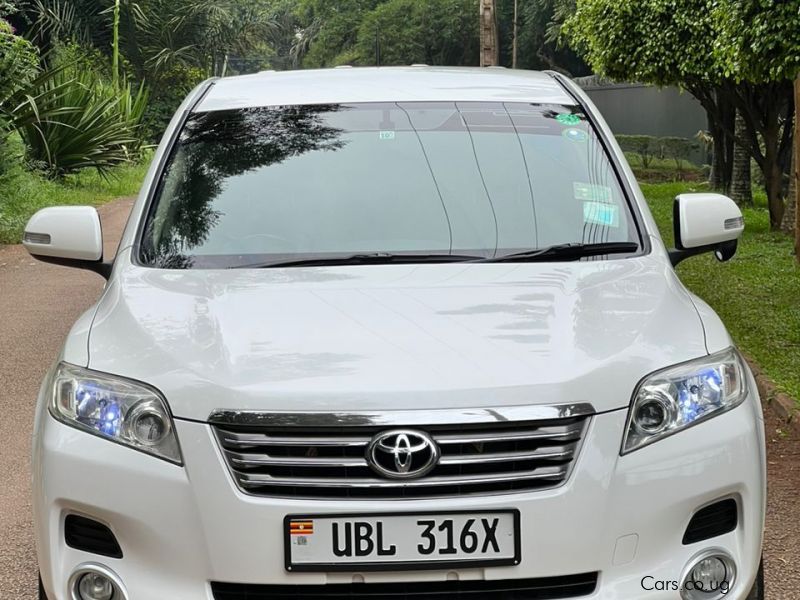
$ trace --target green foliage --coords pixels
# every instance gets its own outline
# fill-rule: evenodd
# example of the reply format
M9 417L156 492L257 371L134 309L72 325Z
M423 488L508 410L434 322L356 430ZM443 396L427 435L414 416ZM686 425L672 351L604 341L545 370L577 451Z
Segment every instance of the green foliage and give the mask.
M0 103L17 89L29 82L38 73L38 54L32 44L23 38L15 34L8 23L0 19Z
M635 154L639 157L641 166L645 168L649 168L654 158L660 154L660 145L657 137L642 135L617 135L616 138L623 151L627 153L630 152Z
M152 90L143 120L142 138L152 142L157 142L173 116L176 110L189 92L207 76L201 69L178 64L159 72L158 78L150 85Z
M661 157L671 159L675 164L676 169L680 174L686 161L689 161L694 154L700 150L700 145L698 141L686 138L676 137L661 137L659 141L661 152Z
M701 179L701 170L692 163L692 159L701 148L700 142L696 140L678 137L660 137L641 135L616 135L616 139L635 171L638 178L648 181L680 180L685 178L692 179Z
M800 398L800 313L797 309L797 299L800 295L800 278L792 253L792 240L783 234L770 232L769 212L765 209L766 200L762 192L755 194L756 208L743 208L746 227L736 256L730 263L720 264L709 254L685 260L678 268L679 277L691 290L709 303L721 317L739 347L756 361L776 384L796 399ZM677 194L693 191L707 191L707 186L681 183L656 184L642 184L642 188L664 239L669 246L672 242L672 202Z
M19 10L12 0L0 0L0 18L4 18L17 12Z
M782 170L789 164L792 78L796 75L800 64L800 16L797 2L777 0L578 0L576 13L566 21L564 31L599 74L614 79L685 87L698 99L707 112L718 147L735 134L731 112L734 108L743 117L745 138L739 137L763 174L773 229L779 229L784 209Z
M137 193L148 167L149 155L145 155L141 162L113 168L104 176L92 170L84 171L57 181L47 179L40 174L26 170L19 164L0 177L0 244L20 243L26 222L40 208L57 205L97 205L122 196L130 196Z
M347 64L374 65L376 61L376 46L380 47L380 63L384 65L405 65L415 63L442 65L475 65L478 61L479 25L477 0L344 0L334 3L327 0L299 0L299 7L294 15L307 26L299 29L299 37L294 46L294 56L303 55L303 65L307 67L321 67Z
M334 2L327 0L298 0L298 14L312 31L307 40L308 50L302 64L307 67L325 67L351 63L354 59L352 49L357 42L360 26L366 15L386 0L338 0Z
M164 71L179 66L201 69L208 75L221 75L230 56L244 55L261 46L273 27L267 2L259 0L140 0L136 2L127 2L122 6L121 21L122 50L139 78L150 81L161 77Z
M22 5L27 26L24 35L39 47L43 54L47 55L60 44L79 44L85 47L95 46L95 48L106 47L109 42L106 16L102 10L107 7L107 0L98 3L85 0L26 0Z
M14 152L9 143L9 121L8 114L10 101L14 94L32 80L38 72L38 55L33 45L14 33L10 25L0 18L0 176L9 169L14 159ZM10 10L0 5L0 14L5 10Z
M771 81L790 80L800 75L800 7L796 1L782 0L720 0L715 15L720 34L714 44L714 55L722 65L726 76L739 80L745 79L754 83L763 83Z
M479 31L478 8L477 0L389 0L366 15L359 29L354 57L357 63L368 65L375 64L377 40L380 50L380 63L386 65L406 65L416 63L435 65L476 65L478 61Z
M715 19L713 12L715 0L578 0L576 10L565 22L564 33L574 46L579 49L598 75L615 80L639 81L661 85L684 84L689 80L711 81L719 78L722 69L710 58L710 47L716 36Z
M567 72L574 76L590 75L591 71L583 60L571 49L564 44L561 33L562 24L575 10L576 0L539 0L532 2L518 1L518 64L519 68L542 69L553 69ZM500 18L501 39L506 40L501 57L501 63L511 65L511 49L513 33L513 0L501 0L498 5Z
M25 143L28 160L54 178L90 167L102 172L136 157L141 147L140 128L147 97L144 87L134 92L129 84L119 88L102 83L92 72L61 68L44 74L19 94L10 118Z

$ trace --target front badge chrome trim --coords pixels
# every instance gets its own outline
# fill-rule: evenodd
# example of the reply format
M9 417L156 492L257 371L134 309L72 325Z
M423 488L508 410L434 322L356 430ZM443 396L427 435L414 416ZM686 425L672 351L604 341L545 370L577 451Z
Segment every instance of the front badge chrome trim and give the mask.
M382 432L373 437L367 448L366 459L371 469L382 476L391 479L414 479L422 477L435 468L439 462L440 452L438 446L429 434L421 431L400 429Z

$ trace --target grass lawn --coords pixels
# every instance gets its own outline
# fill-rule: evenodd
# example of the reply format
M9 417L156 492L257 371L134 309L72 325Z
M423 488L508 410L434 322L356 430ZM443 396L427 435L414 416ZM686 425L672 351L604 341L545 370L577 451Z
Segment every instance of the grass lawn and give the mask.
M144 177L148 160L142 164L122 166L114 169L105 179L93 170L87 170L57 182L48 180L35 173L16 167L0 177L0 244L20 243L22 237L24 226L31 215L41 208L56 205L98 205L119 197L137 194Z
M763 193L756 197L757 208L743 210L746 228L736 256L729 263L719 264L710 254L687 259L677 269L679 276L690 289L709 303L720 316L739 347L759 364L770 379L795 399L800 399L800 268L793 257L791 240L787 235L769 232L769 220ZM672 244L672 201L677 194L692 191L707 191L705 184L679 183L641 184L665 241Z

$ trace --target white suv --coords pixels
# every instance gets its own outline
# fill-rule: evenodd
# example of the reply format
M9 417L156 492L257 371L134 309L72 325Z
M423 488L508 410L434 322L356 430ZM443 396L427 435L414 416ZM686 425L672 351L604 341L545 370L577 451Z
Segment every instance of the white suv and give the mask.
M40 392L34 443L34 510L43 598L54 600L498 599L591 598L609 600L763 598L760 564L765 502L765 451L760 403L751 373L715 312L681 285L672 265L702 251L730 259L744 224L732 201L714 194L681 195L675 201L676 248L667 251L624 156L590 101L570 81L554 73L410 67L267 73L205 82L187 98L160 145L113 262L103 262L100 220L92 207L45 209L30 219L24 244L39 259L95 270L109 280L101 299L75 323Z

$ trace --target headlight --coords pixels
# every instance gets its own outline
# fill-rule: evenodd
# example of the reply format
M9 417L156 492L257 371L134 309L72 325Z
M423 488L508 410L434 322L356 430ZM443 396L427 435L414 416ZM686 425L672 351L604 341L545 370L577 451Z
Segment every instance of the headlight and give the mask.
M731 348L722 352L685 363L656 372L645 378L637 387L629 413L628 422L622 448L622 455L738 406L746 396L745 370L738 352Z
M153 389L143 384L61 363L54 373L50 411L53 417L66 424L93 434L181 465L182 460L179 446L172 419L164 399Z

